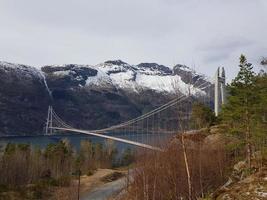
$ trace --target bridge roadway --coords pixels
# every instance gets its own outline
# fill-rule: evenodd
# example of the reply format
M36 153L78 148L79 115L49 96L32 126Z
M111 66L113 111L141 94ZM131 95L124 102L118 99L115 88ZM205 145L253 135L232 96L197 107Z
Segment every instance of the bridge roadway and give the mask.
M71 128L66 128L54 127L50 127L50 129L57 130L69 131L74 132L81 133L85 134L99 137L107 139L110 139L116 141L122 142L128 144L134 145L140 147L152 150L160 151L164 151L160 148L156 147L146 144L145 144L138 142L132 141L125 139L119 138L112 136L97 133L89 132L91 131L77 129Z

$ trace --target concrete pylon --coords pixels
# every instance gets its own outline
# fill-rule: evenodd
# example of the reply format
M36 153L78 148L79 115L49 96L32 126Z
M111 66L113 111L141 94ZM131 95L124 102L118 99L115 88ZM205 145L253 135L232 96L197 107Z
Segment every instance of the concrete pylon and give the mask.
M217 117L221 109L222 104L224 104L226 100L225 85L226 80L225 75L225 71L223 67L218 67L217 71L216 69L215 80L215 90L214 95L215 93L214 102L214 108L215 114Z
M226 92L225 87L226 82L225 75L225 71L223 66L221 69L221 79L220 77L221 85L221 98L222 104L225 104L226 102L226 95L225 90Z
M53 133L53 128L52 130L53 124L53 110L52 106L49 106L48 109L47 121L46 122L45 135L52 135Z

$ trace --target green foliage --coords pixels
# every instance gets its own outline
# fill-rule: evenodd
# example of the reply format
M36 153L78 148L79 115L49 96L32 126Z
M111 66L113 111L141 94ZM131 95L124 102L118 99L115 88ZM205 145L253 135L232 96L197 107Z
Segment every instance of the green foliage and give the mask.
M196 102L196 103L193 104L192 111L191 123L193 127L191 128L197 128L195 129L210 127L210 126L215 124L216 120L216 118L212 110L208 107L201 103Z
M257 95L258 99L258 103L255 106L256 111L257 113L255 123L257 125L256 128L258 129L257 132L261 132L261 130L265 130L264 133L265 134L258 134L261 135L267 135L267 73L260 73L256 78L255 82Z
M235 134L244 133L247 128L251 129L253 123L252 118L256 115L255 105L258 101L258 95L255 89L255 75L252 70L252 66L247 61L244 55L241 55L240 60L240 70L237 76L231 84L227 87L228 93L227 104L223 108L222 117L224 121L231 125L231 132Z
M18 144L17 146L18 150L25 152L29 151L30 149L30 145L28 144Z
M71 155L72 151L71 149L67 147L65 143L63 141L59 141L59 143L53 144L49 144L45 150L45 155L47 158L52 157L61 157L63 155Z
M6 146L4 153L4 155L9 155L13 154L16 150L16 144L8 143Z
M4 184L0 184L0 193L8 191L8 186Z
M129 148L128 148L123 152L121 164L123 166L127 166L134 162L134 155L131 149Z
M242 53L240 57L240 62L239 67L240 69L238 74L236 78L234 79L233 84L234 85L241 87L245 87L245 88L247 92L248 86L252 86L254 82L255 74L252 70L253 68L251 63L248 63L246 58Z
M76 168L81 170L85 175L89 172L87 171L93 171L98 168L112 168L114 164L116 161L117 150L112 140L107 140L103 146L100 142L95 144L88 140L85 140L81 142L81 144L80 151L77 158L76 163Z
M46 199L47 195L51 196L51 191L48 190L52 187L56 187L59 186L58 181L56 179L52 178L44 178L46 179L41 179L39 180L35 183L29 188L26 188L31 191L32 191L32 199ZM50 194L47 194L48 193Z
M243 143L247 145L247 148L250 148L247 152L251 151L251 146L259 148L260 147L259 143L266 142L267 130L266 122L267 104L267 77L266 73L261 73L257 75L253 72L251 64L247 62L245 55L241 55L240 59L239 72L237 76L230 85L227 86L228 93L227 102L223 107L221 117L224 123L228 124L229 128L228 132L235 136Z

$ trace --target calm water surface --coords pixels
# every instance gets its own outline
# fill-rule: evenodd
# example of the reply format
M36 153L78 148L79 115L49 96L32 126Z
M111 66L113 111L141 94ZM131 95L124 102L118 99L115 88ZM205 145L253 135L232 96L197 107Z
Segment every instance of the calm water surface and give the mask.
M106 143L106 139L94 136L91 136L83 134L71 134L65 135L67 134L60 134L62 135L43 136L45 135L33 136L14 136L0 137L0 146L4 146L8 143L13 143L20 144L18 143L28 144L32 145L34 147L45 148L48 144L60 142L58 141L65 139L69 140L73 147L77 150L79 150L81 141L85 140L89 140L94 143L100 143L104 145ZM153 145L154 144L162 143L172 136L170 135L172 134L166 134L162 135L158 134L133 134L129 136L116 134L117 137L127 139L144 143ZM114 142L115 145L119 152L123 151L128 148L135 149L141 147L138 147L120 142Z

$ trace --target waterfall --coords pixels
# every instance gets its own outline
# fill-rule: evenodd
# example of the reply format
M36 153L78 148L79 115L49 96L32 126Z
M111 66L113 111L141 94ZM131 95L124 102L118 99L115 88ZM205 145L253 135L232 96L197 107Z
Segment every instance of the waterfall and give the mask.
M51 99L53 98L52 95L52 93L48 86L48 84L47 84L45 75L42 73L44 72L40 72L40 73L42 77L47 91Z

